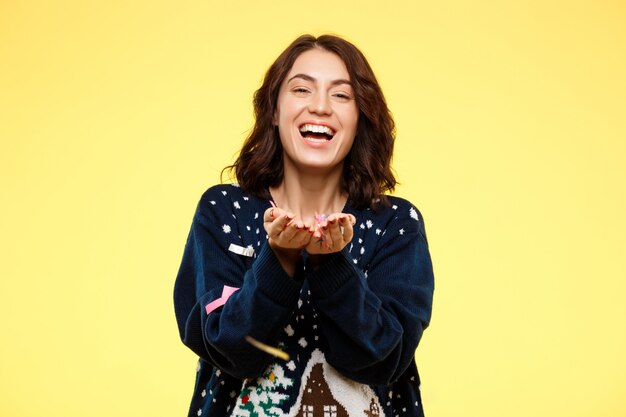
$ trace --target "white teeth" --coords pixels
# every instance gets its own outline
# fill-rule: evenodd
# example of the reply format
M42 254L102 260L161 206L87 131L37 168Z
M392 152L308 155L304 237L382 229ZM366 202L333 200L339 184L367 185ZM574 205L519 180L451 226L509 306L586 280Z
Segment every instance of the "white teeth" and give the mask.
M335 132L330 128L326 126L309 124L302 125L299 129L301 133L311 132L312 133L323 133L332 136L334 136Z
M304 140L315 143L325 143L329 141L325 139L318 139L306 137L304 137Z

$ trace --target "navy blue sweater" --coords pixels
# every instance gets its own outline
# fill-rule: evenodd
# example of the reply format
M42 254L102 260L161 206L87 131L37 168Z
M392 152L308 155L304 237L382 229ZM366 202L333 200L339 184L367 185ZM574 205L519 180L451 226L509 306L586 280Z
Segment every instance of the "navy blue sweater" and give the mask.
M300 267L295 280L287 275L267 243L262 216L271 202L244 194L237 185L217 185L206 191L198 204L175 285L174 298L176 316L182 341L200 357L189 416L302 417L406 417L423 415L414 353L432 313L433 274L423 220L419 211L407 201L389 196L390 208L356 210L348 204L343 210L357 218L352 241L342 252L325 256L325 262L313 272ZM282 349L291 357L287 361L271 356L247 343L246 336Z

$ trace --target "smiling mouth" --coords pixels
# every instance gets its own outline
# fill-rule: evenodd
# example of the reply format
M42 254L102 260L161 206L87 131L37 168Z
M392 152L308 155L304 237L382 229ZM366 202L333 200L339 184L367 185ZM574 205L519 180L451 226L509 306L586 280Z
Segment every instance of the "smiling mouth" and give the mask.
M327 126L319 125L307 124L303 124L299 129L301 136L306 140L313 142L324 142L332 140L336 132L332 129Z

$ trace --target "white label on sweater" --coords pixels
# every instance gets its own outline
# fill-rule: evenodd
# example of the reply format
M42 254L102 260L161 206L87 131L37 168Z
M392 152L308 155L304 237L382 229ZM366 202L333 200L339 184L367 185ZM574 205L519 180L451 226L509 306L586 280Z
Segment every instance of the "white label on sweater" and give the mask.
M239 255L247 256L248 257L254 257L255 253L253 248L251 246L245 247L244 247L237 245L231 243L228 249L230 251Z

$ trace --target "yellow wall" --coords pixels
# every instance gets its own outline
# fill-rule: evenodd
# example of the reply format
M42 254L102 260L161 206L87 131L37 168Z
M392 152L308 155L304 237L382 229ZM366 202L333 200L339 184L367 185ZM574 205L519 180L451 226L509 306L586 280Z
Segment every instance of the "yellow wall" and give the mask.
M626 7L621 1L410 1L402 2L344 1L293 2L165 1L4 0L0 5L0 416L180 416L186 413L195 374L195 357L179 342L172 307L172 287L195 206L202 190L219 181L219 170L231 161L252 122L250 99L268 65L291 40L303 32L335 32L353 41L366 53L381 82L399 127L395 167L402 183L397 193L415 202L425 215L437 280L434 317L417 353L429 417L481 416L626 416L626 119Z

